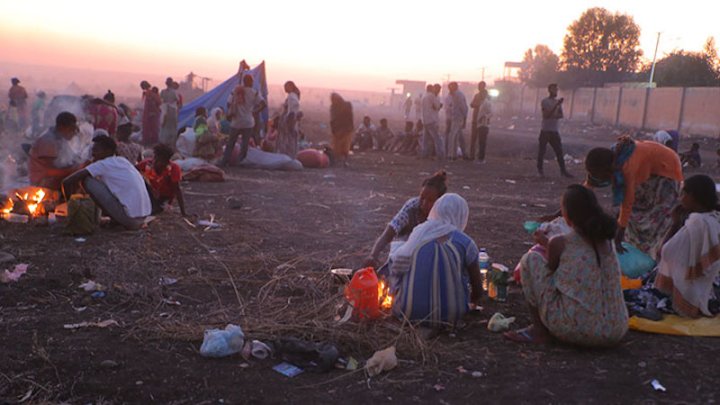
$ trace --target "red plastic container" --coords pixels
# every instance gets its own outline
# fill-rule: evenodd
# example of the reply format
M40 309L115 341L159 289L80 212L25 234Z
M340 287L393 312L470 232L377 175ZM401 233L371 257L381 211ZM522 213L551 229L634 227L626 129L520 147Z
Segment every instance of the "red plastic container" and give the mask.
M349 283L346 287L344 292L346 298L355 309L355 314L361 319L372 319L380 317L381 314L378 296L378 279L373 267L369 267L356 271Z

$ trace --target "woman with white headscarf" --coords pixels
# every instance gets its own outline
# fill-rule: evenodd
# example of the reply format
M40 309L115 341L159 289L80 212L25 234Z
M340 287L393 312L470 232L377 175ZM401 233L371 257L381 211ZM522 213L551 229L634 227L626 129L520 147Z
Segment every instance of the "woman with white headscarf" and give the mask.
M482 290L478 258L478 249L474 241L463 232L467 224L469 213L467 202L458 194L450 193L444 195L435 202L426 222L414 228L408 240L391 255L392 263L390 271L392 292L395 297L393 307L395 315L414 321L418 321L434 326L456 323L468 311L469 303L478 304Z

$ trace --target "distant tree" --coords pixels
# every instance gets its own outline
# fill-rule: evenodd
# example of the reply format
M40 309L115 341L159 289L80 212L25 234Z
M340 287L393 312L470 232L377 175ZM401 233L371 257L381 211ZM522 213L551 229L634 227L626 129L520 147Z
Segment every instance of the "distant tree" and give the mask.
M525 67L520 70L519 75L521 81L529 85L537 87L543 87L552 82L556 81L559 61L559 58L547 45L537 44L534 49L528 49L525 53L523 61Z
M720 73L720 59L718 58L718 54L714 36L709 36L706 41L703 48L703 53L709 64L714 68L717 73Z
M707 53L695 52L689 52L682 50L677 50L662 58L656 63L654 79L658 87L698 87L715 86L720 85L720 80L717 69L713 65L712 60L708 57ZM650 67L646 67L646 71L648 75Z
M640 29L632 17L626 14L612 13L605 9L596 7L587 10L575 21L568 27L568 31L564 39L564 46L561 56L561 60L563 69L576 76L578 80L593 83L581 83L598 85L605 82L622 80L626 76L636 71L639 65L642 52L639 45Z

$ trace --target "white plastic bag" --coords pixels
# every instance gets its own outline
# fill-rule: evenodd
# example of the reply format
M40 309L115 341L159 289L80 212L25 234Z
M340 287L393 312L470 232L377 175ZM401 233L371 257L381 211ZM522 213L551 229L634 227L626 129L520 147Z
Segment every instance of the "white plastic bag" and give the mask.
M204 331L204 339L200 349L200 354L204 357L211 357L216 358L223 357L238 353L242 350L244 343L244 334L239 326L232 324L228 324L224 330L216 329L212 329Z

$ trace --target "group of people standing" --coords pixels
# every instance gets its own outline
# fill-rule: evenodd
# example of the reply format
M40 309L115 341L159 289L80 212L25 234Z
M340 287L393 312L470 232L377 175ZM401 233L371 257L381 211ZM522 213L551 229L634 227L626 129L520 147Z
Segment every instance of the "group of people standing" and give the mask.
M161 92L158 87L152 85L146 81L142 81L140 85L142 92L143 105L142 126L142 143L147 146L151 146L160 143L164 144L174 149L177 140L178 126L178 113L183 104L182 95L178 92L179 84L170 77L165 80L166 87Z
M478 90L469 106L457 82L450 82L448 86L448 92L443 104L440 100L441 85L437 84L427 85L426 90L421 102L422 123L424 127L424 135L422 141L422 157L427 158L433 156L442 161L446 159L454 160L459 157L484 163L489 126L492 110L485 81L480 81L478 85ZM472 108L470 149L465 141L464 130L467 125L467 118L470 107ZM439 111L445 107L446 123L444 137L440 133L440 124Z

